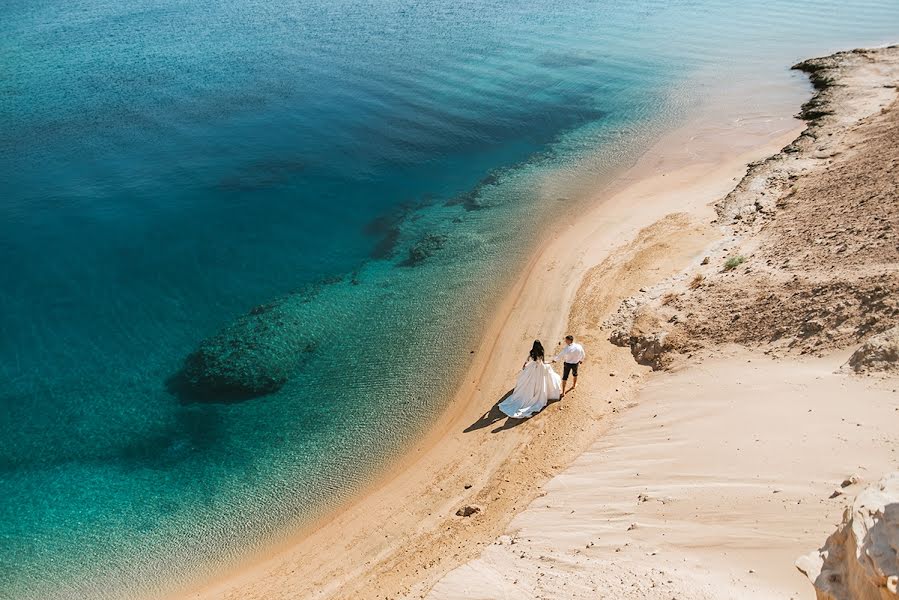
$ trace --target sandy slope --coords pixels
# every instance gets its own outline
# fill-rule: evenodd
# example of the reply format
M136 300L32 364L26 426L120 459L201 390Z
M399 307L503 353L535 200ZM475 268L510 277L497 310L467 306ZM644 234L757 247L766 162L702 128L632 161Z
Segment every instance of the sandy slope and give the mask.
M605 436L545 487L545 493L512 521L506 533L474 561L448 574L427 597L434 600L517 598L814 598L813 589L792 564L799 554L822 543L839 520L847 498L898 464L895 428L899 406L898 381L852 378L833 373L846 358L845 353L811 360L774 359L744 350L730 350L679 372L654 377ZM843 489L840 482L854 473L863 481ZM836 489L846 494L829 498Z
M648 368L635 364L626 350L610 345L600 330L602 319L639 288L679 271L708 244L715 234L710 203L724 196L744 174L746 164L775 152L799 133L798 123L787 113L756 112L732 107L701 119L665 137L615 183L613 190L541 248L504 303L476 355L476 365L438 426L377 486L339 514L240 570L178 597L227 599L338 598L394 598L406 595L423 596L445 572L474 558L502 532L512 517L538 495L540 485L568 464L606 429L610 417L631 397ZM568 322L590 351L578 391L535 418L522 423L501 420L494 406L507 391L532 339L540 337L551 349L566 331ZM482 511L470 518L455 517L458 507L478 504ZM574 306L573 321L568 321L567 306ZM699 216L700 222L685 216L685 211Z

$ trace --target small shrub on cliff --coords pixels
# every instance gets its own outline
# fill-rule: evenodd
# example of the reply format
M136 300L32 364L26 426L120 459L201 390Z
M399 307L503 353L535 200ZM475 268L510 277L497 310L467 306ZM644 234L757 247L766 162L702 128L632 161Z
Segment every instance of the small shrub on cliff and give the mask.
M724 270L729 271L734 269L745 262L745 257L739 255L728 258L724 265Z
M696 274L689 284L689 288L692 290L699 288L704 280L704 276L701 274Z

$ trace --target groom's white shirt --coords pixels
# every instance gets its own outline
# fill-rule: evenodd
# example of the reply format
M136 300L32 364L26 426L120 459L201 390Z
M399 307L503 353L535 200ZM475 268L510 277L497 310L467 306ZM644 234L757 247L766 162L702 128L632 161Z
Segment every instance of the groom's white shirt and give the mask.
M577 343L572 343L565 346L557 355L554 360L558 361L560 360L565 363L576 364L584 360L585 356L585 352L582 346Z

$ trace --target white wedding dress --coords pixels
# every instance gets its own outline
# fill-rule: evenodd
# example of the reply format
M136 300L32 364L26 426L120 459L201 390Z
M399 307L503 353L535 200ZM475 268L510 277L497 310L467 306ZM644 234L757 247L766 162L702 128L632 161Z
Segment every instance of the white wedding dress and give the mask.
M547 404L549 400L558 400L561 395L561 377L554 371L550 365L541 361L529 360L517 378L515 387L511 395L499 404L499 409L508 416L514 418L527 418L541 411Z

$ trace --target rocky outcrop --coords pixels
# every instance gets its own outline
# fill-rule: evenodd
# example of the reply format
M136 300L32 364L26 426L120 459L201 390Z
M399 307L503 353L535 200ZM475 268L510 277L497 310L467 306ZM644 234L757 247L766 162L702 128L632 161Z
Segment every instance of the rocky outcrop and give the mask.
M892 372L899 371L899 327L894 327L890 329L872 337L854 352L844 367L856 373L881 372Z
M610 342L620 347L629 347L635 360L639 364L650 366L655 370L663 369L666 365L665 356L671 349L667 343L668 333L663 331L633 335L627 331L617 330L610 335Z
M296 310L292 310L288 302L279 301L257 307L200 344L199 348L187 357L180 372L168 381L169 390L185 400L192 401L234 402L271 393L282 387L300 362L303 354L314 351L315 344L304 332L303 324Z
M604 323L604 327L612 330L608 341L618 346L629 348L633 357L638 364L650 366L655 370L661 370L670 367L678 355L690 349L684 342L684 337L674 328L677 320L664 322L649 296L645 292L642 297L633 297L626 300L615 314Z
M896 600L899 596L899 496L899 472L893 472L878 483L864 490L844 513L842 522L821 549L797 560L796 567L809 578L815 588L818 600Z

